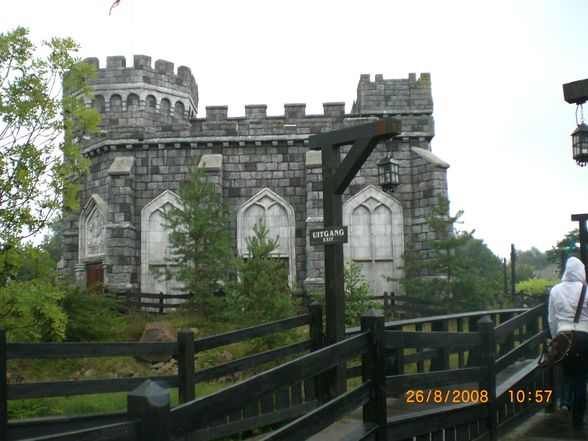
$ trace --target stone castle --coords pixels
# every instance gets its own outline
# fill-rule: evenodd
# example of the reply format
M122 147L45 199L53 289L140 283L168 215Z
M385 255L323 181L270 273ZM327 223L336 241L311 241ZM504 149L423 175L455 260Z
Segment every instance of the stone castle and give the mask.
M244 117L228 117L228 106L207 106L203 117L198 111L198 86L189 68L182 66L175 70L173 63L139 55L128 68L125 57L108 57L105 69L95 58L85 60L97 67L92 106L102 114L101 133L81 142L82 151L91 161L90 173L82 179L81 211L66 221L63 227L63 265L83 283L103 282L113 289L171 293L179 290L175 282L157 279L154 269L173 265L161 214L170 205L178 206L178 188L187 180L192 163L203 169L221 198L230 208L232 221L230 225L236 254L245 255L245 245L255 223L261 220L280 241L276 256L288 265L290 281L307 290L323 289L323 247L309 245L308 231L322 227L321 151L309 151L308 138L314 134L392 116L401 120L402 134L378 145L349 187L344 201L344 224L349 226L349 241L345 246L345 258L359 262L375 294L402 290L396 279L403 276L402 254L408 239L426 256L425 239L432 237L424 218L439 194L447 196L447 164L431 152L431 141L434 135L433 104L429 74L410 74L407 79L385 79L380 75L361 75L351 113L345 113L345 102L325 102L323 114L306 115L305 104L285 104L283 115L267 116L266 105L246 105ZM390 156L399 162L400 183L393 193L378 187L377 163Z

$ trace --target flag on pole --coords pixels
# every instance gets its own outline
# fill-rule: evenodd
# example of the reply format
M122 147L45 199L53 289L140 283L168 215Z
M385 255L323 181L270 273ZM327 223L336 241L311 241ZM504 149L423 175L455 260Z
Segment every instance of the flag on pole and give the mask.
M109 15L111 15L112 9L119 5L120 1L121 0L116 0L112 5L109 12Z

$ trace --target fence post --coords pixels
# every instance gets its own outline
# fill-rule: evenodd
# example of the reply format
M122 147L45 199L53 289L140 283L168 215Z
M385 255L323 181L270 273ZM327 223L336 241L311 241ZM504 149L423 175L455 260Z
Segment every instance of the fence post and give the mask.
M480 377L479 387L480 391L485 390L488 392L489 428L490 434L490 441L497 441L497 416L496 393L496 372L495 363L496 349L495 330L493 321L486 315L477 321L477 329L480 334L482 339L480 355L481 364L483 371Z
M6 330L0 327L0 441L8 441L8 428L7 389L7 357L6 334Z
M363 406L363 421L376 423L378 426L378 441L386 441L387 437L387 418L386 395L385 359L384 342L384 317L375 310L371 309L361 317L361 330L369 332L367 352L362 355L362 377L363 383L371 379L374 393L370 401Z
M431 360L430 371L444 370L449 370L450 366L450 352L448 347L438 348L439 356ZM449 329L449 324L448 320L444 320L440 321L433 321L431 325L431 331L443 331L447 332Z
M556 409L556 404L558 400L560 387L558 371L554 365L550 365L546 370L544 377L548 384L546 384L544 388L550 388L552 391L551 401L546 407L545 411L548 413L554 413ZM548 331L548 336L551 337L549 329L548 314L548 310L550 289L548 288L543 298L543 304L542 325L543 329ZM546 342L543 343L542 352L544 353L547 351Z
M468 359L465 367L475 367L480 365L480 359L479 355L480 351L477 347L468 351ZM476 317L470 317L468 320L468 332L477 332L478 330L477 326L478 318Z
M178 363L178 367L179 385L178 390L180 403L184 403L193 400L195 397L195 391L194 374L195 370L194 355L195 350L194 339L194 332L190 329L181 329L177 335L177 339L179 348Z
M163 314L164 308L164 296L163 292L160 291L159 294L159 314Z
M140 439L143 441L171 441L170 418L170 392L151 380L147 380L140 385L128 394L127 399L127 406L128 414L131 419L136 419L141 421L141 435Z
M324 347L323 314L322 305L314 300L309 307L310 318L309 323L309 330L311 345L311 351L316 351ZM314 384L310 383L310 387L314 387L314 392L320 403L328 402L329 398L329 380L324 373L314 377Z
M383 295L384 306L383 308L385 321L386 320L390 317L389 307L390 309L390 303L389 296L388 292L384 292Z

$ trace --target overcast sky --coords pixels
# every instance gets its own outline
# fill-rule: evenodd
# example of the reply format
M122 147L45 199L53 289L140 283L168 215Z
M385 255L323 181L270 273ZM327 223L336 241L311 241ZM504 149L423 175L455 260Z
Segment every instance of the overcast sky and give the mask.
M452 165L447 173L452 211L464 210L462 229L473 230L498 256L507 257L512 242L522 251L533 246L546 251L577 224L570 222L571 213L588 213L588 168L579 168L571 158L571 133L575 128L575 107L563 101L562 83L588 78L588 0L422 0L416 1L244 0L122 0L109 17L109 10L114 0L4 0L0 17L1 33L19 25L28 27L35 42L55 36L71 36L81 45L80 57L98 57L104 67L109 55L124 55L132 65L132 54L142 54L190 67L200 88L199 114L203 116L207 105L229 105L229 116L242 116L246 104L268 104L268 115L283 115L283 103L306 102L307 114L322 113L322 102L343 101L350 112L360 74L383 74L385 78L407 78L409 73L431 72L436 135L432 142L433 153Z

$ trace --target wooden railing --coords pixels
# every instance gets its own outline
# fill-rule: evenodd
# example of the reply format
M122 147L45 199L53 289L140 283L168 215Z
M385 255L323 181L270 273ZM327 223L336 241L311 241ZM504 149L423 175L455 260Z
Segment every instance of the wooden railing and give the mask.
M42 439L114 439L166 441L179 438L211 440L254 427L278 423L287 424L265 436L264 440L303 440L319 432L356 408L363 407L363 421L344 438L349 440L376 439L380 441L414 439L494 440L544 405L533 401L514 402L508 390L532 391L554 389L553 369L538 370L533 360L516 366L516 372L510 374L507 368L522 359L536 358L546 333L546 306L542 305L531 310L486 311L385 323L384 318L373 313L362 317L361 327L350 330L350 337L343 341L314 351L208 396L194 398L170 409L169 391L147 381L129 395L128 409L123 419L96 427L85 427L66 435L62 434ZM457 391L459 387L471 391L469 398L460 404L436 403L432 408L395 415L387 415L386 399L397 397L410 390L418 390L435 400L428 390ZM355 360L361 356L361 365L355 369L360 380L358 385L340 396L332 396L321 376L334 367ZM258 413L254 416L245 415L245 409L253 402ZM451 393L438 398L445 402ZM273 410L264 414L264 405ZM477 399L472 398L475 389Z
M117 300L122 307L126 309L142 309L148 312L156 312L160 314L171 312L179 307L191 297L191 295L186 293L182 294L174 293L176 294L152 293L147 293L126 291L117 293L116 296Z
M21 421L8 419L8 400L81 395L131 391L146 381L158 382L172 388L178 388L179 402L186 402L195 399L195 385L256 368L266 363L277 362L285 358L320 348L323 344L322 323L322 307L316 304L310 306L310 313L299 316L241 330L195 340L191 330L178 331L178 341L169 343L6 343L6 333L0 329L0 429L7 426L7 430L0 430L0 441L69 430L77 430L92 426L122 423L126 418L126 412L113 412L101 415L46 418ZM101 358L106 357L164 355L178 357L178 375L31 383L7 384L7 360L28 359L53 359L87 357ZM263 337L302 326L309 326L308 339L201 370L196 370L194 364L194 354L258 337ZM308 411L309 406L306 401L313 403L314 384L295 384L286 392L293 397L288 407L297 407L299 412ZM270 420L269 413L280 413L285 406L282 400L277 408L270 408L265 397L263 411L265 419ZM247 408L243 410L244 417L252 418L257 416L254 402L250 401ZM12 432L12 438L6 438L6 432ZM128 430L124 424L118 428ZM274 420L282 417L273 415ZM233 422L237 416L232 415Z

